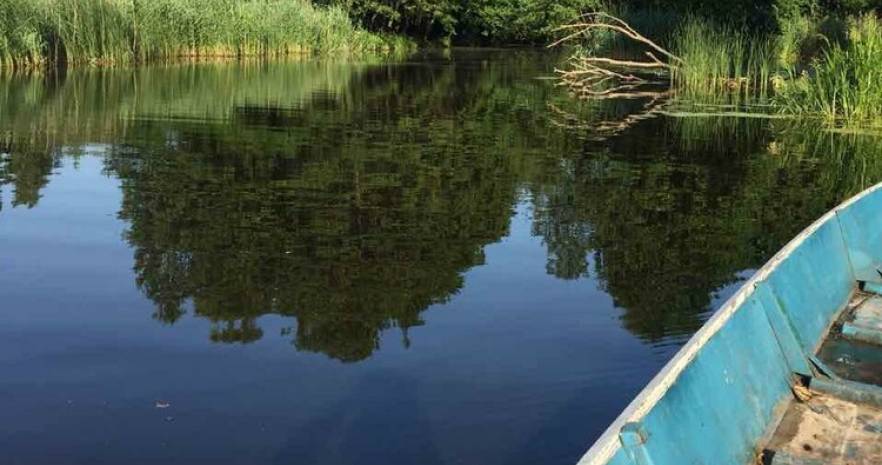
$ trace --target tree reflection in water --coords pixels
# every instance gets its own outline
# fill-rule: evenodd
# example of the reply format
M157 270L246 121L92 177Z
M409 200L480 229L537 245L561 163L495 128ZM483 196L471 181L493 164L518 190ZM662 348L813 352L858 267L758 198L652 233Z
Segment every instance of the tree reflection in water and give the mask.
M377 349L383 330L397 327L407 345L409 328L422 324L421 311L448 300L464 286L463 272L484 262L483 248L505 236L517 202L533 203L533 230L548 249L547 272L561 279L592 279L615 299L627 330L651 342L680 341L702 324L717 293L763 263L796 232L843 198L882 178L879 137L834 133L761 120L649 118L605 138L591 132L591 122L626 117L639 103L606 103L601 107L572 102L546 82L529 79L551 68L532 54L472 55L432 58L419 64L348 66L308 63L249 66L219 65L108 72L38 86L29 80L9 80L0 106L10 126L0 140L0 183L12 185L13 205L34 206L56 163L84 142L110 142L106 171L121 180L123 199L119 215L130 225L126 238L134 250L137 284L156 305L155 319L172 325L188 311L212 322L212 341L243 344L265 337L258 319L267 313L295 317L284 334L298 349L319 352L348 363L365 359ZM560 113L586 124L555 124Z

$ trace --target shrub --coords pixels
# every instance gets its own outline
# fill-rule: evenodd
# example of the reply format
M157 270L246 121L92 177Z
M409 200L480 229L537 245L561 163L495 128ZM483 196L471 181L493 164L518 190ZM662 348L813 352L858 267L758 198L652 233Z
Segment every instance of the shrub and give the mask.
M830 120L868 121L877 119L882 113L882 25L875 15L867 14L852 20L849 27L847 44L833 44L818 58L814 60L810 69L794 76L781 91L777 99L783 111L794 113L819 114Z

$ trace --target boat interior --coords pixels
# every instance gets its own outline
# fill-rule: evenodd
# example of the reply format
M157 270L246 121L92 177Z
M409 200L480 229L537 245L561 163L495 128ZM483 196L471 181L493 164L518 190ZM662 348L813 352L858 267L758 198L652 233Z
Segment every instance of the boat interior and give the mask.
M750 278L675 355L582 458L579 465L755 465L882 465L882 214L882 183L841 204L802 232Z
M871 289L857 290L838 320L833 324L816 357L810 359L814 376L794 380L794 400L787 405L787 409L762 454L760 463L776 465L882 465L882 368L882 296L870 285Z

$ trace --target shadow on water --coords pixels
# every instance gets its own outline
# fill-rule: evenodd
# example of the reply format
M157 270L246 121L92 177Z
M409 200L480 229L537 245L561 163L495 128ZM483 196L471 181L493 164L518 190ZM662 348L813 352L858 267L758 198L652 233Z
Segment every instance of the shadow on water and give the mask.
M512 210L525 194L534 205L533 232L547 246L547 273L565 280L594 278L622 310L623 325L640 338L657 343L688 337L706 317L717 292L745 278L742 271L756 268L798 231L840 200L882 178L880 138L761 120L640 118L597 138L591 123L626 118L641 107L614 102L591 107L572 101L546 81L532 79L549 71L554 59L532 53L462 52L451 57L429 56L398 64L344 64L325 62L195 65L122 70L89 70L58 78L18 77L5 80L0 98L0 182L13 186L12 206L34 207L59 160L79 154L84 143L108 143L105 171L120 180L124 198L118 215L128 224L126 239L134 250L137 285L156 305L155 319L172 325L188 312L212 322L211 341L243 344L267 337L257 320L266 313L295 317L284 333L299 350L319 352L348 363L366 359L378 348L382 331L397 327L407 345L409 328L423 324L420 314L431 305L446 302L464 287L464 272L484 263L484 247L507 236Z

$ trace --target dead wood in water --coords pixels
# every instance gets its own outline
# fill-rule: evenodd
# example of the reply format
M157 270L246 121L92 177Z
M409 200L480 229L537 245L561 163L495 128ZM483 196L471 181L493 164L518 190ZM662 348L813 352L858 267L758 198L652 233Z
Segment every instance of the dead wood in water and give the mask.
M554 42L549 47L571 44L575 45L575 51L560 69L555 69L559 86L563 86L580 99L594 101L631 101L619 108L632 109L632 113L624 116L613 113L594 115L586 121L574 114L569 114L556 107L550 107L552 123L560 127L587 132L588 138L605 139L619 134L642 121L661 116L668 118L716 117L777 119L788 117L766 111L755 111L752 105L706 105L699 109L689 106L677 106L676 76L688 68L688 64L681 58L640 33L623 20L605 12L595 12L582 15L573 22L556 29L564 36ZM597 54L598 32L611 33L616 37L624 37L630 47L617 53ZM738 83L737 87L741 89L740 78L726 80Z
M644 98L648 100L639 111L617 118L585 121L577 114L568 112L553 104L548 105L551 114L550 121L553 125L570 130L583 132L588 140L602 141L618 135L642 121L654 118L662 114L670 102L670 91L663 92L639 92L616 95L609 94L608 98Z
M639 33L623 20L619 18L604 12L593 12L582 15L579 21L573 23L558 27L556 31L575 31L549 45L549 47L554 47L577 38L585 36L592 30L597 29L606 29L621 33L623 35L635 41L640 42L652 48L673 60L682 64L683 60L657 44L651 40Z
M651 84L670 84L670 75L679 65L683 64L683 60L638 32L623 20L603 12L596 12L583 15L575 22L556 29L567 34L548 46L553 47L572 42L580 41L596 30L608 30L622 35L635 42L651 49L644 52L648 60L642 61L593 56L578 53L568 60L569 69L556 69L562 84L569 87L579 98L592 99L600 99L628 97L632 94L643 94L630 97L639 98L647 96L641 87ZM666 62L659 58L656 53L666 57Z

